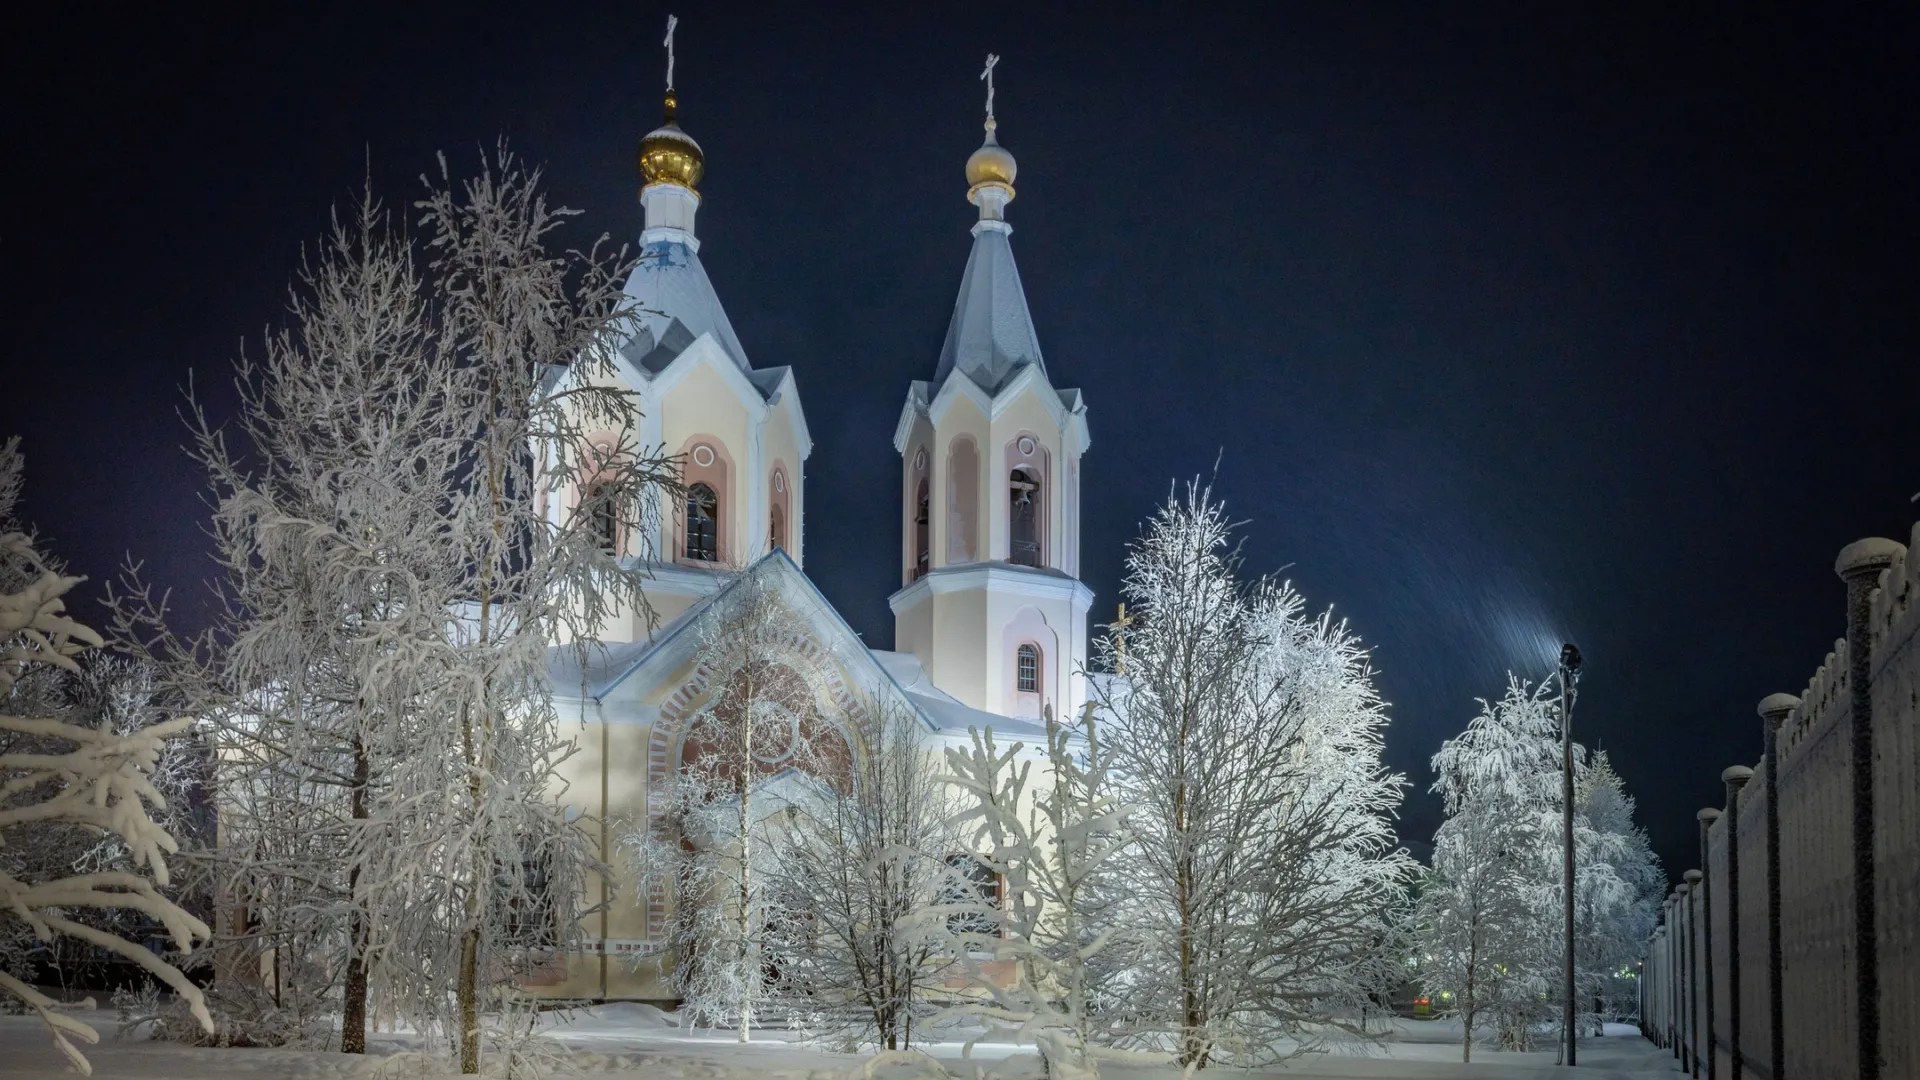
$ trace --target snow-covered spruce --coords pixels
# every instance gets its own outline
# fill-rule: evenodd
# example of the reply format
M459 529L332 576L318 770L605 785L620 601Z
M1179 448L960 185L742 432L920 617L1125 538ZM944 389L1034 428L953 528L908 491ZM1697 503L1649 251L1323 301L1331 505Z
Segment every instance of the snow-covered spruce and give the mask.
M143 945L83 921L80 912L100 910L144 915L160 926L183 955L210 937L211 929L160 890L171 884L167 856L179 850L176 841L150 814L167 803L151 779L168 741L186 732L192 721L182 718L118 729L109 719L85 726L55 716L18 714L32 695L16 694L25 675L39 667L81 676L80 656L103 644L98 634L66 614L64 597L81 579L61 573L45 560L14 516L23 465L14 440L0 447L0 571L6 586L0 593L0 925L18 921L42 944L64 935L132 961L178 993L201 1025L212 1028L200 990L175 967ZM10 949L1 957L0 990L20 1000L48 1026L59 1048L77 1070L90 1075L92 1066L73 1041L98 1042L97 1033L19 977L20 952ZM61 826L78 827L115 840L122 850L100 867L51 864L34 857L34 838ZM18 941L10 925L0 940Z
M1391 911L1401 903L1414 864L1396 845L1392 822L1405 782L1380 762L1386 717L1363 646L1330 612L1312 616L1290 584L1268 578L1241 581L1232 524L1209 488L1196 483L1161 506L1128 556L1123 590L1128 610L1097 643L1096 652L1113 675L1090 680L1118 794L1133 810L1139 853L1111 913L1125 944L1104 957L1102 995L1126 1045L1175 1048L1180 1062L1198 1067L1217 1059L1251 1065L1322 1045L1330 1034L1364 1035L1379 992L1398 978Z

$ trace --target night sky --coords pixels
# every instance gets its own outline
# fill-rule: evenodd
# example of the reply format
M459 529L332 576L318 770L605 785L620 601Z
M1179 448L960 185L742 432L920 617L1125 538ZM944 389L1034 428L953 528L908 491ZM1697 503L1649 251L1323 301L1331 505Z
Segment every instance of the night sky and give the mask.
M1170 481L1219 467L1218 489L1246 524L1251 567L1285 571L1316 604L1334 604L1371 643L1393 715L1388 758L1414 780L1403 835L1423 842L1438 822L1425 761L1515 669L1538 678L1567 637L1589 658L1577 733L1611 752L1671 873L1697 864L1693 810L1723 801L1719 770L1759 757L1758 698L1801 688L1844 625L1834 554L1863 534L1906 538L1920 481L1920 300L1916 300L1916 9L1862 4L1797 18L1756 5L1661 8L1328 5L1237 14L1211 6L893 5L877 8L677 6L682 123L706 149L701 255L754 363L793 365L816 444L808 465L807 570L872 645L890 646L900 462L889 443L908 380L930 377L970 243L961 164L980 140L981 58L998 51L1000 138L1020 161L1014 243L1053 382L1086 391L1093 442L1084 464L1083 557L1100 621L1112 614L1124 546ZM99 584L130 553L189 594L207 573L196 472L180 451L179 390L192 370L218 409L237 344L277 319L299 253L370 167L378 191L403 205L442 149L468 166L498 134L545 166L555 196L585 211L568 239L637 238L635 140L658 122L663 6L334 5L227 21L177 6L40 6L4 34L7 189L0 211L0 432L25 436L28 512L55 552Z

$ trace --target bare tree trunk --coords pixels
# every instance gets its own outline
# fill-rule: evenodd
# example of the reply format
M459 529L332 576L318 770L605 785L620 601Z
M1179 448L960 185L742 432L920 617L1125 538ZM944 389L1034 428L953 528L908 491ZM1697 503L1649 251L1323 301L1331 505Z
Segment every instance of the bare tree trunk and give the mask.
M478 1000L481 905L480 887L490 869L477 854L474 876L467 895L467 926L462 937L456 994L460 1031L461 1074L477 1074L480 1069L480 1041ZM476 746L471 709L462 707L462 740L470 794L476 822L476 841L482 840L478 824L483 804L483 748ZM496 542L504 543L503 486L500 467L491 441L488 445L488 490L494 514L493 531ZM490 645L494 582L491 576L482 583L477 642L483 649ZM494 384L488 382L489 414L498 415ZM491 693L483 699L483 708L491 708ZM496 568L490 560L488 570L490 576ZM491 679L483 680L484 689Z
M478 1007L479 902L480 874L478 868L465 898L467 925L462 935L456 990L456 1002L460 1030L459 1043L462 1074L478 1074L480 1057ZM462 731L463 749L468 767L470 795L477 813L481 799L479 772L474 754L474 743L470 710L462 707ZM484 639L488 605L483 601L481 624Z
M348 892L351 908L349 920L349 949L345 973L341 1047L343 1053L365 1054L368 976L366 951L369 926L360 887L361 869L357 856L348 873ZM354 762L354 785L351 796L351 817L356 822L366 820L368 815L366 795L370 777L370 764L364 740L356 733L352 743Z
M756 952L750 947L753 910L751 903L751 803L752 779L750 772L754 764L753 729L753 713L754 691L750 674L743 712L744 749L739 769L739 797L740 865L738 911L739 946L742 950L742 986L739 1007L738 1042L745 1045L749 1040L753 995L746 989L758 973L747 969L747 960L755 958Z
M1463 1063L1470 1063L1475 1017L1477 1010L1475 979L1478 951L1478 915L1473 920L1469 942L1468 961L1461 1010L1463 1021Z
M480 1061L479 1018L477 1004L477 963L479 948L479 930L477 926L466 929L462 938L457 990L458 1014L460 1029L461 1074L478 1074Z
M1186 839L1188 793L1185 773L1188 744L1192 727L1192 705L1188 704L1183 713L1177 748L1182 773L1175 789L1173 817L1175 835L1182 838L1183 849L1176 874L1177 903L1179 915L1179 981L1182 997L1183 1014L1182 1051L1178 1062L1184 1067L1205 1068L1201 1028L1205 1021L1200 996L1193 939L1193 853L1190 839Z

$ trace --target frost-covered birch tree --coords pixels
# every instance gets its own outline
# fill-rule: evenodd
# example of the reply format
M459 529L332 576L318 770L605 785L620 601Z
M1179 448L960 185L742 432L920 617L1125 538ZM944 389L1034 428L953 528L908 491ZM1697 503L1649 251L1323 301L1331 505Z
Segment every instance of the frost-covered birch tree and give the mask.
M1242 581L1233 525L1208 488L1195 483L1160 507L1129 554L1123 589L1129 612L1096 645L1112 676L1091 680L1120 794L1135 810L1140 855L1120 917L1128 932L1128 950L1111 979L1116 1011L1129 1019L1132 1044L1173 1047L1181 1064L1200 1068L1219 1057L1248 1065L1319 1045L1325 1032L1364 1033L1376 993L1397 976L1389 911L1402 898L1412 863L1396 845L1391 821L1405 783L1379 760L1387 716L1373 684L1367 653L1347 627L1327 614L1312 616L1291 586L1268 577Z
M151 779L169 740L182 736L192 721L182 717L118 731L111 722L81 725L59 715L24 715L15 708L34 699L16 692L30 670L49 668L80 676L79 657L104 643L98 634L66 613L64 596L82 579L66 575L40 553L13 516L21 487L22 462L14 440L0 447L0 914L0 923L19 922L41 943L66 936L132 961L178 993L201 1025L212 1028L200 990L176 967L140 944L81 920L86 911L136 912L156 922L184 955L210 936L210 928L162 891L171 883L167 859L179 844L150 815L167 804ZM51 826L87 829L124 845L124 856L105 866L25 869L14 854ZM91 1065L73 1041L97 1042L98 1034L13 972L0 969L0 990L18 999L48 1026L58 1047L80 1073L91 1074ZM4 926L0 938L15 938L12 926Z
M221 618L202 639L158 641L189 701L221 731L222 849L232 866L227 892L241 938L270 934L274 1004L287 977L314 977L330 1000L337 971L346 1049L359 1047L370 996L423 1031L447 1034L465 1072L479 1068L481 1011L518 974L567 947L591 850L584 833L563 820L557 766L571 750L550 702L548 645L587 651L614 611L646 612L640 570L662 488L677 485L674 464L637 444L638 406L614 379L613 348L627 326L619 261L546 248L568 211L548 206L537 175L503 149L471 181L456 182L444 167L421 204L424 260L368 196L326 239L291 291L289 328L267 336L261 360L239 362L240 417L225 430L195 411L196 455L209 470L217 549L226 571ZM161 606L137 590L126 605L128 630L164 628ZM635 559L604 549L607 520Z
M672 950L672 982L690 1022L732 1026L743 1043L762 1015L784 1009L794 919L799 917L774 865L774 833L785 826L786 810L826 796L820 785L846 787L852 756L840 729L847 718L822 714L818 657L800 657L796 648L811 637L811 629L772 575L745 570L715 597L694 652L706 694L686 723L678 767L644 823L635 823L623 841L650 880L664 881L673 903L668 939Z
M822 784L794 802L784 827L773 833L771 868L783 909L793 914L783 946L789 1011L802 1027L841 1045L873 1044L884 1050L906 1050L934 1006L932 997L951 970L945 940L924 930L921 914L948 898L949 858L963 849L951 791L940 779L944 766L919 715L895 695L869 698L864 709L870 718L842 783Z
M922 921L947 929L952 953L982 997L950 1007L947 1016L986 1022L989 1033L1035 1044L1048 1077L1058 1080L1096 1080L1101 1058L1131 1056L1106 1046L1097 1037L1095 970L1124 928L1111 919L1113 897L1125 884L1105 881L1136 840L1128 824L1129 811L1112 782L1110 750L1090 705L1075 726L1059 724L1048 709L1043 785L1030 788L1035 760L1019 742L1002 748L991 731L970 730L971 746L947 748L947 781L962 792L963 806L955 821L967 829L974 860L1000 883L1000 896L981 896L964 874L959 884L964 899L929 909ZM988 962L1011 963L1010 980L988 969Z
M446 496L444 541L460 569L446 587L462 601L440 642L449 661L421 715L430 741L453 752L412 755L394 773L395 790L415 795L387 818L412 843L383 845L373 872L396 902L415 902L422 887L444 899L452 950L436 954L437 936L386 940L387 962L418 956L423 969L452 972L456 1040L462 1073L480 1069L480 1011L512 975L576 938L582 875L598 861L585 832L564 821L558 767L574 746L560 731L549 675L548 646L575 650L578 669L616 614L649 611L642 587L656 507L678 484L678 464L639 442L638 400L618 382L615 348L632 327L623 282L630 264L599 249L556 251L549 246L572 211L549 203L539 175L502 146L472 178L456 181L444 163L419 204L437 350L452 357L447 419L458 446L458 466ZM615 547L605 547L607 519L615 522Z

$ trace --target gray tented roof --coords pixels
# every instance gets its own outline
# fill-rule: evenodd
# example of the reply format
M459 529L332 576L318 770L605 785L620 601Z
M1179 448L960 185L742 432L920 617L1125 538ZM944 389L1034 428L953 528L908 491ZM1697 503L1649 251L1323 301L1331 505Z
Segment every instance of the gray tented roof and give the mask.
M989 394L994 394L1021 365L1031 362L1045 371L1040 349L1006 230L1000 228L978 227L931 389L935 394L954 369L963 371Z
M657 374L699 337L709 332L744 372L752 369L697 254L685 242L675 239L657 239L644 244L624 292L633 305L638 333L620 349L625 358L650 375Z

